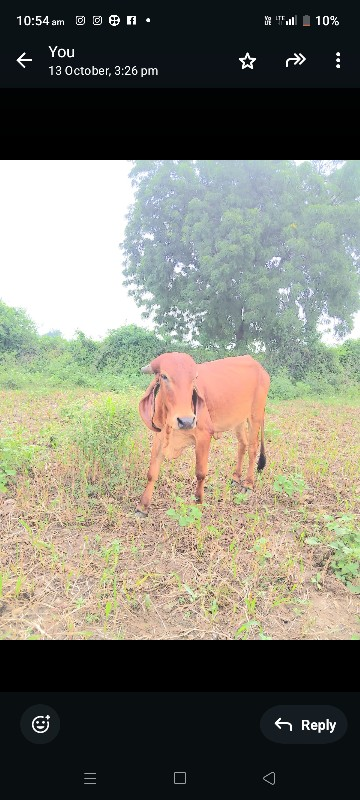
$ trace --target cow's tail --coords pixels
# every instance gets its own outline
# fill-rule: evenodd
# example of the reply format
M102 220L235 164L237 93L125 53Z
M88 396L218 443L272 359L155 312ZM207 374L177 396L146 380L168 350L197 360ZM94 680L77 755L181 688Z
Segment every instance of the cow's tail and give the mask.
M263 417L261 425L261 445L259 458L257 466L257 471L259 472L263 470L266 464L266 458L264 442L264 417Z

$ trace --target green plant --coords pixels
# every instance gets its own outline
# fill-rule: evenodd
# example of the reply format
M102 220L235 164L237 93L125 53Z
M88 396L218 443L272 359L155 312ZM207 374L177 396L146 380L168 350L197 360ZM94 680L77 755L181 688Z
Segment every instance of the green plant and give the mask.
M126 480L126 466L140 428L140 420L134 403L129 400L129 396L124 392L113 396L109 395L95 400L90 407L84 406L84 401L76 401L62 408L61 414L70 421L62 438L60 456L67 464L71 460L76 463L77 472L78 490L85 484L87 496L91 486L96 486L96 493L105 490L109 493ZM113 521L115 510L111 502L107 509L109 521Z
M349 591L355 594L360 594L360 530L355 527L355 518L353 514L343 514L336 519L331 515L323 515L325 522L325 527L336 537L328 544L334 553L331 564L335 574L347 587Z
M272 374L271 382L269 392L269 399L288 400L296 398L298 393L297 392L296 387L290 377L287 368L279 369L276 374Z
M207 525L206 528L210 533L211 534L217 539L221 538L223 531L213 525Z
M252 619L247 621L240 626L235 633L235 639L241 639L245 640L248 639L248 635L250 630L252 626L260 627L259 623L255 620Z
M317 572L316 575L311 578L311 582L315 585L318 590L320 590L322 587L322 577L321 573Z
M180 526L195 526L196 529L200 531L201 525L202 512L198 506L186 504L180 497L176 497L176 502L177 508L167 510L166 515L178 521Z
M252 492L249 491L245 492L240 492L233 496L233 502L240 505L248 501L249 497L250 497Z
M249 614L254 614L256 607L256 601L257 603L256 597L253 597L250 592L249 594L245 599L245 603L247 610Z
M185 591L186 591L190 598L191 602L193 602L197 599L197 595L196 592L194 592L192 588L186 584L184 584Z
M280 493L284 493L291 498L294 494L299 494L300 498L306 487L307 489L306 484L302 475L298 473L296 473L288 476L284 475L280 475L275 477L273 487L275 492Z
M105 620L107 621L111 612L113 605L112 601L108 601L106 602L105 611Z
M305 537L305 542L311 546L316 545L321 543L319 538L313 537L307 537L306 539ZM303 532L304 534L305 536L305 532ZM303 534L300 535L303 536Z
M264 635L263 629L259 622L253 619L250 619L242 624L235 633L235 639L247 640L249 637L249 633L251 628L258 627L259 629L258 638L263 640L272 639L272 637Z
M218 613L219 609L218 603L217 602L215 598L214 598L211 603L209 610L210 615L211 613L212 618L215 618Z
M0 492L4 494L7 490L7 482L9 477L11 476L15 476L16 475L16 471L15 470L11 470L4 468L3 467L0 471Z
M9 479L13 478L21 468L29 466L32 460L34 452L40 449L34 445L30 445L25 441L23 432L20 430L16 434L8 430L5 436L0 439L0 493L6 493Z
M257 555L259 563L262 567L266 562L266 560L272 557L272 553L269 551L267 551L267 540L265 537L261 537L256 540L252 549Z

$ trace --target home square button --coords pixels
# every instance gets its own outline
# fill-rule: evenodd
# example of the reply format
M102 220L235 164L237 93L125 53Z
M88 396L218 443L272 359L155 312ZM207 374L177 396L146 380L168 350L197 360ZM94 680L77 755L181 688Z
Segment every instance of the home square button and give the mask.
M186 784L186 772L174 772L174 784Z

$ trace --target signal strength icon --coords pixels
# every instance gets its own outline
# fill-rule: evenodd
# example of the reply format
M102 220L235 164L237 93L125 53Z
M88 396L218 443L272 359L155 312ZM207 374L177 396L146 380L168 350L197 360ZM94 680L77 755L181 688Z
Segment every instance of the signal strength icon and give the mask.
M285 24L288 25L297 25L297 17L296 15L286 20Z

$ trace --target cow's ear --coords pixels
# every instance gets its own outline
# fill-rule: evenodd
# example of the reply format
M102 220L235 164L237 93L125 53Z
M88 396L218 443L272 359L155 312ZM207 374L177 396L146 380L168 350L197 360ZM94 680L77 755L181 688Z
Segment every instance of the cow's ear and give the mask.
M165 426L166 419L165 421L166 414L163 402L161 397L161 393L158 392L160 387L158 383L154 391L154 411L152 420L153 424L153 430L161 431Z
M194 405L196 410L197 426L200 429L207 430L210 434L214 434L214 430L209 413L204 395L201 389L197 385L194 391Z
M145 394L141 400L139 404L139 411L142 418L145 423L150 430L158 432L161 429L152 423L155 411L155 400L157 392L159 388L158 378L156 377L150 384Z

